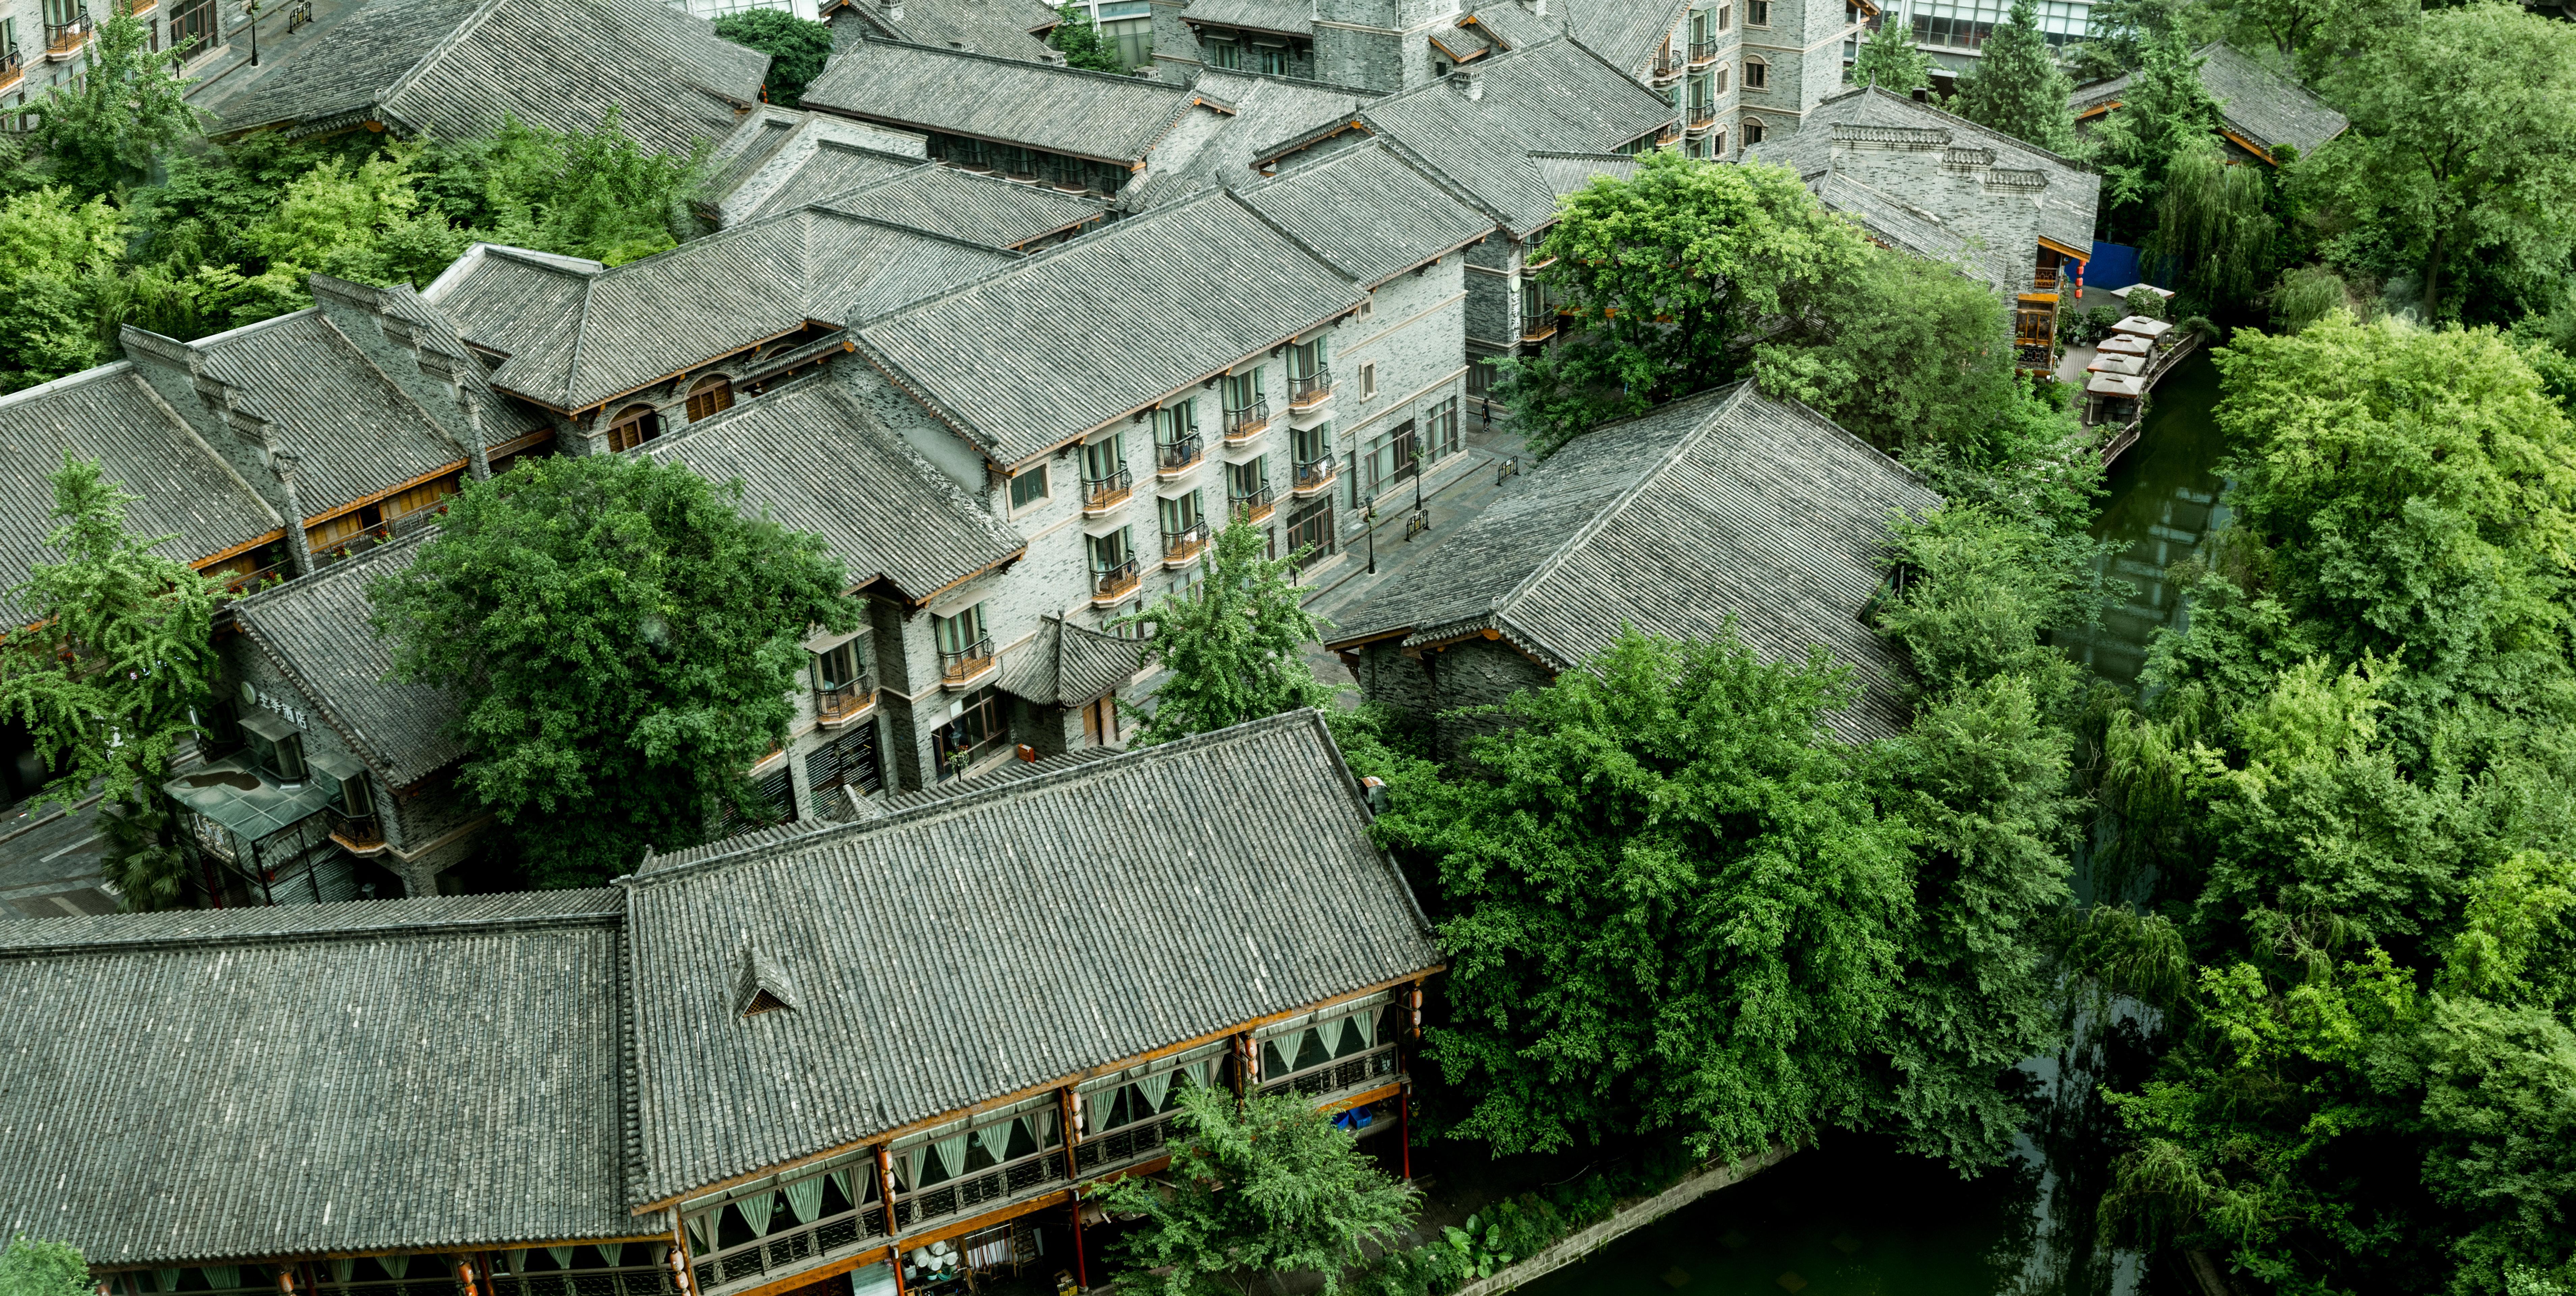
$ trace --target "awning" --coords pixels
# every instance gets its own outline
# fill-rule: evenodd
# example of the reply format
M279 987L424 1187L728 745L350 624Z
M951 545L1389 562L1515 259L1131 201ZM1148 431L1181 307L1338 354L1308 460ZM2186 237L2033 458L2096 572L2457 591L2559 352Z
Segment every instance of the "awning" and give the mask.
M2093 395L2133 398L2143 395L2146 381L2143 376L2105 373L2095 373L2086 387L2087 393Z
M2145 357L2114 353L2098 355L2088 367L2088 372L2124 375L2141 375L2145 366Z
M2098 346L2099 352L2144 356L2152 351L2153 343L2148 339L2134 335L2116 334L2104 339Z
M311 780L293 790L285 789L236 758L213 763L168 781L163 788L175 799L236 833L246 843L254 843L320 812L330 799L329 787L321 780Z
M2113 327L2116 332L2150 339L2160 338L2174 327L2170 322L2139 316L2129 316L2118 321Z

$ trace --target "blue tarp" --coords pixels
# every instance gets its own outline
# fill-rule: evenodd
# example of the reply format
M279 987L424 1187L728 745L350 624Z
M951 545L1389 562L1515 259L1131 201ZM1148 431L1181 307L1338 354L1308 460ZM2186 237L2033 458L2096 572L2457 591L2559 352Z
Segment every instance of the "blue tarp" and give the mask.
M2139 248L2096 240L2092 245L2092 259L2085 268L2084 281L2088 288L2112 289L2126 287L2141 281Z

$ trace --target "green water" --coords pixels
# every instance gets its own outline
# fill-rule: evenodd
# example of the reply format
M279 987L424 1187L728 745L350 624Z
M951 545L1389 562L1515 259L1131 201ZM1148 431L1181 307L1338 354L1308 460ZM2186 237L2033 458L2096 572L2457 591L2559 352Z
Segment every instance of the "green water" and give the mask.
M2225 510L2217 502L2222 483L2213 470L2224 446L2210 415L2219 394L2219 379L2206 351L2187 359L2157 384L2141 438L2113 465L2106 482L2109 494L2093 533L2125 546L2110 561L2108 575L2128 584L2132 596L2106 614L2099 628L2056 636L2058 644L2103 676L2124 683L2135 682L2153 634L2161 627L2181 628L2185 612L2165 573L2171 564L2189 555L2206 534L2224 522Z

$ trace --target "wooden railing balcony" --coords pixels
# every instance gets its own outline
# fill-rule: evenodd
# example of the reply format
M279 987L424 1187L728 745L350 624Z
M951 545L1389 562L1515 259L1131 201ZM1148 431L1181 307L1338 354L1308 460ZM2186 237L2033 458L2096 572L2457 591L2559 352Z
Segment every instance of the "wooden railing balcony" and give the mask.
M616 1268L542 1271L514 1275L506 1272L493 1272L488 1289L490 1296L678 1296L676 1285L678 1278L666 1264L620 1266ZM339 1285L319 1283L312 1290L319 1296L434 1296L436 1290L414 1280ZM454 1296L463 1296L461 1287Z
M1521 329L1521 341L1534 342L1542 341L1556 333L1560 326L1559 316L1552 311L1525 316Z
M1132 494L1133 481L1131 472L1122 466L1108 476L1097 478L1085 478L1083 482L1083 509L1086 514L1097 515L1126 502Z
M1718 43L1713 39L1692 41L1688 48L1689 65L1694 68L1704 67L1717 58Z
M1195 559L1208 545L1209 527L1203 521L1176 531L1166 530L1162 532L1165 567L1179 567Z
M1275 501L1272 489L1266 481L1249 493L1229 495L1229 506L1234 521L1250 524L1264 521L1275 512Z
M955 687L981 677L991 671L996 663L992 641L988 636L955 651L942 651L939 655L943 683Z
M999 1203L1065 1182L1069 1177L1066 1151L1059 1146L908 1192L898 1192L894 1203L897 1232L914 1230L928 1222Z
M1239 443L1264 430L1268 425L1270 414L1266 401L1258 401L1247 407L1225 411L1224 436L1228 444Z
M886 1214L881 1203L872 1200L857 1208L788 1229L778 1229L761 1238L695 1256L693 1289L701 1296L727 1288L757 1286L771 1275L782 1275L813 1267L836 1256L861 1249L886 1236Z
M1124 1126L1084 1140L1075 1146L1075 1173L1086 1177L1134 1162L1162 1155L1177 1132L1176 1113Z
M223 587L229 594L244 595L273 587L291 578L292 574L285 564L279 563L247 571L215 574L215 578L223 581Z
M24 78L24 54L22 49L14 47L0 52L0 91L9 90Z
M386 518L385 524L389 529L389 534L397 537L411 534L433 523L444 516L454 501L454 496L445 496Z
M1096 606L1113 605L1136 590L1140 582L1138 564L1132 555L1119 562L1105 565L1095 564L1091 576L1091 597Z
M1157 447L1158 475L1175 476L1200 463L1204 457L1204 437L1193 434L1168 443L1159 443Z
M1329 454L1317 459L1296 464L1292 493L1299 497L1311 496L1329 488L1337 475L1337 461Z
M1291 375L1288 380L1290 392L1289 405L1290 409L1305 409L1319 403L1330 395L1332 388L1332 378L1328 367L1319 367L1313 374Z
M1321 1064L1263 1080L1258 1091L1267 1095L1291 1091L1309 1099L1370 1088L1393 1080L1399 1070L1395 1045L1390 1042Z
M1679 120L1677 119L1659 129L1657 140L1658 146L1668 146L1676 142L1682 137L1684 130Z
M49 23L43 25L48 58L64 59L82 46L94 31L94 22L85 9L68 22L59 24Z
M1714 126L1717 120L1718 112L1714 104L1694 103L1688 110L1687 128L1695 131L1706 130Z
M311 550L312 565L318 570L389 542L394 537L391 525L380 523L355 534Z
M2037 291L2053 291L2058 288L2060 280L2060 270L2054 266L2041 266L2034 269L2033 288Z
M371 854L383 849L386 843L380 819L376 814L352 815L337 806L325 806L325 813L330 835L337 843L355 853Z
M821 687L816 689L816 709L818 720L823 728L832 729L847 725L869 713L876 705L877 694L873 679L864 677L849 682Z

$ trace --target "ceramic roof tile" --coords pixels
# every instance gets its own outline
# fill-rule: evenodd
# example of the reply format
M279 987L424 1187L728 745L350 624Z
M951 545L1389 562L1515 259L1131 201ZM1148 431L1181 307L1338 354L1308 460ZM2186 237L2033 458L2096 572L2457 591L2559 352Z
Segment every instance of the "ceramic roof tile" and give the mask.
M371 628L374 607L365 592L372 579L405 573L431 531L423 531L333 564L316 573L233 602L234 623L292 677L330 723L395 789L411 785L461 759L465 750L451 732L460 714L454 695L428 685L392 682L393 646Z
M852 3L849 11L876 31L906 41L939 48L966 48L987 55L1042 62L1058 56L1036 32L1055 26L1059 20L1055 9L1036 0L904 0L904 18L897 24L879 3Z
M1106 203L1048 187L969 172L935 163L923 163L888 177L829 195L825 203L833 211L899 224L989 246L1011 248L1106 218Z
M1371 286L1466 244L1477 242L1494 229L1494 221L1380 143L1340 151L1320 162L1288 169L1278 177L1238 190L1238 197L1356 280Z
M1312 35L1315 7L1311 0L1192 0L1185 12L1186 20L1193 24L1206 23L1222 26L1305 36Z
M2212 42L2195 51L2202 85L2220 105L2223 122L2230 131L2266 151L2285 143L2307 154L2344 131L2350 120L2293 80L2222 42ZM2070 99L2078 113L2117 103L2126 91L2130 77L2123 76L2077 88Z
M1751 156L1775 165L1787 165L1810 179L1828 171L1835 126L1945 132L1952 145L1986 149L1994 154L1992 170L2037 172L2046 182L2031 195L2039 207L2038 234L2071 248L2091 248L2102 178L2074 161L1941 110L1875 87L1862 87L1825 100L1809 111L1795 132L1771 136L1751 150ZM1932 215L1952 228L1972 236L1979 233L1969 212L1953 211L1939 182L1937 160L1925 168L1926 184L1900 191L1887 180L1875 186L1882 192Z
M301 458L297 473L299 498L310 516L325 512L465 462L470 452L365 356L318 310L307 310L184 344L200 358L204 374L234 388L241 408L271 422L280 444Z
M1164 82L893 41L866 40L839 51L801 97L805 104L900 127L975 137L1128 166L1142 161L1175 119L1191 105L1190 89Z

